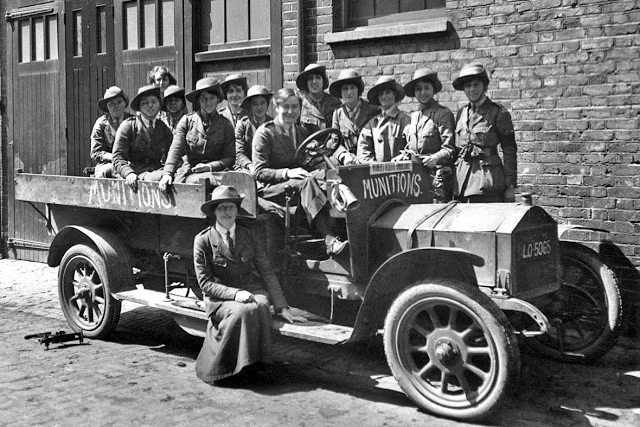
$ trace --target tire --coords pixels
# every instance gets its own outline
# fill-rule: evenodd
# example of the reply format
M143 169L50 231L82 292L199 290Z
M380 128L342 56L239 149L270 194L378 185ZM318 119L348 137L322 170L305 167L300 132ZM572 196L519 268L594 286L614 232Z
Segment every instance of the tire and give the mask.
M442 281L437 283L419 284L406 290L397 297L388 312L384 327L384 347L388 363L395 378L406 395L423 410L442 416L463 420L475 421L486 417L500 406L512 386L517 384L520 372L520 352L513 329L505 315L490 298L474 287L451 281Z
M64 255L61 261L58 274L58 291L60 303L67 322L76 333L82 331L85 337L98 339L107 337L115 328L118 322L121 310L121 302L113 297L111 293L104 260L94 247L82 244L78 244L70 248Z
M599 359L615 346L622 319L622 304L616 275L602 261L597 253L588 248L578 244L569 242L560 242L561 260L561 288L552 296L552 300L544 307L539 307L551 323L550 334L526 340L530 347L537 353L563 362L576 363L591 363Z

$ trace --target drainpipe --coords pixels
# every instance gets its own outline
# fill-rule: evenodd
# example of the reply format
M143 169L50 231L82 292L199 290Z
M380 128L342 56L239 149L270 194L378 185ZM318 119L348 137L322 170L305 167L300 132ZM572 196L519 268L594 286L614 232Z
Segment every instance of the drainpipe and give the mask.
M304 0L297 0L297 16L298 24L297 28L298 34L297 54L298 60L298 68L300 73L305 69L304 40Z

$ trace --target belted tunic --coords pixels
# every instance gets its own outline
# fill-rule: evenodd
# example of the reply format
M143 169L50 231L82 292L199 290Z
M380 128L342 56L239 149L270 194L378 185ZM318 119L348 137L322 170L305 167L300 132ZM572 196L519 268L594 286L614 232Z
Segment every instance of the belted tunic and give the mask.
M111 176L111 170L106 175L98 171L108 166L110 170L112 166L112 160L105 160L105 154L112 154L117 131L117 127L115 127L114 123L109 114L105 114L96 120L93 127L90 138L91 142L91 149L90 156L96 165L96 177L104 177ZM132 115L125 111L122 122L127 119Z
M517 149L514 129L510 114L503 106L487 98L474 112L470 103L458 111L456 121L456 145L458 152L458 157L455 164L457 177L454 187L454 195L463 197L487 195L498 195L504 192L508 186L516 186L517 180ZM499 147L503 153L501 158L499 152Z
M353 154L357 154L358 139L362 130L369 120L370 120L379 112L379 108L362 99L361 98L359 107L352 114L348 107L344 105L334 111L332 118L332 127L339 130L343 137L345 146L343 150L337 149L340 151L348 151ZM340 154L338 151L336 155Z
M400 150L405 146L403 131L410 122L410 116L399 110L396 104L387 111L378 114L367 123L362 130L358 140L358 152L357 156L360 163L377 162L384 162L388 161L400 154Z
M325 129L331 125L333 113L342 104L340 99L324 92L322 99L318 101L313 100L308 94L303 98L302 103L299 121L302 126L307 130L310 135L320 130Z

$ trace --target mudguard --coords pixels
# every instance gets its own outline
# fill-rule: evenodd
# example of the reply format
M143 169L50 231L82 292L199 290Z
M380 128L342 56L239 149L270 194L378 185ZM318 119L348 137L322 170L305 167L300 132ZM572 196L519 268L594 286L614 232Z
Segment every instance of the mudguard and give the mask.
M474 266L480 267L484 265L484 259L465 250L454 248L446 248L427 247L408 250L397 254L390 258L376 270L369 282L349 342L355 342L362 341L373 335L382 327L387 311L397 296L405 289L417 283L424 283L434 279L452 279L473 286L478 287Z
M105 261L110 289L112 294L123 291L135 289L132 269L128 251L116 234L103 228L95 226L81 226L71 225L63 228L56 235L50 247L47 263L52 267L59 266L64 253L72 246L83 243L95 246Z
M599 232L609 233L608 230L598 228L579 225L565 224L558 224L558 236L559 240L567 240L564 235L570 230L581 230Z

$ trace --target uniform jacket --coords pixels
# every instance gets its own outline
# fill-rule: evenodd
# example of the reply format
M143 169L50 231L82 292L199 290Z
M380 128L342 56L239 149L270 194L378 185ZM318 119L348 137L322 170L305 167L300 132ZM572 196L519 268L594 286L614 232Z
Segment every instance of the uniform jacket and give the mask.
M222 237L214 227L209 227L198 234L194 240L194 265L197 278L204 295L207 314L211 315L222 301L233 301L237 292L241 290L245 290L253 293L259 290L266 290L277 313L288 305L264 250L263 243L259 242L249 229L236 224L234 244L234 252L232 253Z
M356 154L359 135L366 124L370 120L379 112L379 108L362 99L360 109L352 121L349 117L347 107L344 105L334 111L332 119L332 127L339 130L345 141L345 148L351 153Z
M466 197L470 196L504 192L507 186L516 186L517 178L517 149L513 124L509 112L501 105L487 98L478 108L476 113L472 113L470 103L458 111L456 121L456 144L458 151L458 157L456 161L456 184L454 188L454 194ZM503 153L503 159L500 158L498 147L499 145Z
M256 170L256 178L260 181L266 183L275 183L287 181L284 175L286 169L298 167L294 160L297 147L295 146L293 141L285 134L282 126L275 121L269 121L258 128L253 139L253 160ZM296 123L295 125L297 144L301 143L309 136L308 131Z
M313 102L308 94L303 98L299 122L309 133L309 135L323 129L325 129L331 125L333 113L342 104L340 99L325 92L322 100L319 105Z
M140 117L130 117L118 127L113 148L113 163L115 171L124 178L131 173L139 173L153 171L162 168L162 162L165 158L172 140L172 132L161 120L155 119L155 131L151 132L144 124Z
M161 111L159 114L159 118L172 130L175 134L175 130L178 124L182 117L188 113L187 107L185 107L174 116L173 116L167 111Z
M255 122L248 116L241 118L238 122L235 129L236 153L235 168L240 170L247 169L252 162L252 143L257 127ZM273 120L268 114L265 118L265 122Z
M441 105L434 100L430 100L422 109L411 113L410 118L410 124L405 128L404 133L406 141L406 148L422 155L434 155L437 159L437 164L442 165L452 165L455 153L455 122L453 114L449 109Z
M109 119L109 115L105 114L97 119L92 130L91 137L91 149L90 158L97 164L110 163L110 161L105 161L103 158L103 154L108 153L112 153L113 146L115 141L117 130ZM124 114L123 121L132 116L126 112Z
M241 110L239 114L234 117L229 107L224 107L218 111L218 113L229 121L234 129L239 121L243 118L248 116L248 111L244 109Z
M214 114L212 121L206 132L200 113L192 112L181 119L175 131L163 173L173 175L185 154L191 167L203 163L211 165L213 171L220 171L232 168L235 158L235 143L234 130L229 121L218 114Z
M361 163L390 161L394 157L401 153L399 151L405 147L403 132L406 127L410 122L410 117L405 113L400 111L396 105L389 110L386 117L381 114L377 115L367 123L361 132L358 142L358 159Z

